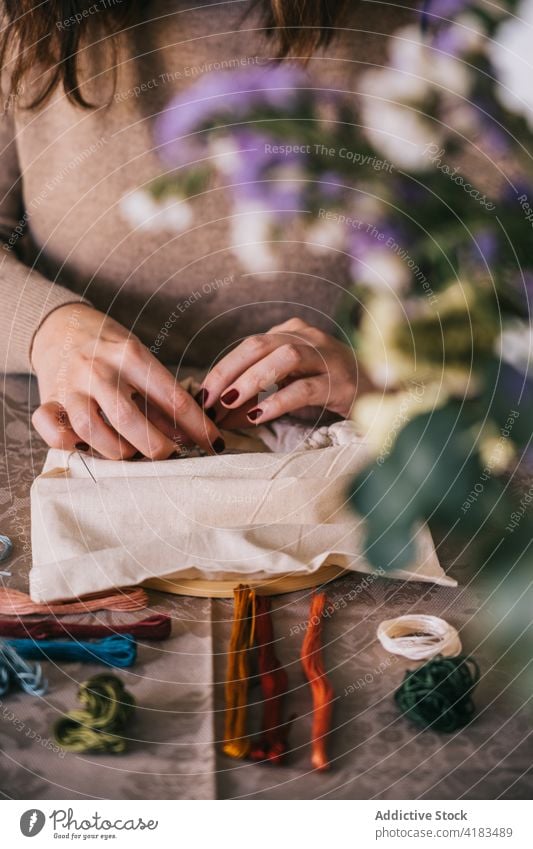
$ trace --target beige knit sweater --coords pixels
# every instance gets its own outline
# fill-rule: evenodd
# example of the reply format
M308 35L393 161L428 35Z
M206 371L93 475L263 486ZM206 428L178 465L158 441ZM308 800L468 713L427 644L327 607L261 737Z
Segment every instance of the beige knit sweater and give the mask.
M148 4L147 21L120 40L116 88L112 90L111 53L86 53L86 95L101 104L89 111L71 104L60 89L42 108L26 110L17 98L6 101L0 120L0 272L0 369L5 372L28 372L29 352L34 332L47 314L58 306L83 297L133 330L149 346L155 344L171 313L179 315L158 354L163 361L207 366L233 342L296 314L327 330L348 277L346 263L342 258L314 254L289 231L278 272L247 274L231 249L227 217L230 211L225 191L216 188L194 202L194 220L185 233L167 231L139 233L121 213L120 198L158 174L160 165L153 137L153 120L174 94L187 88L202 74L229 65L246 66L272 57L274 50L248 0L157 0ZM357 93L357 72L368 63L383 62L387 36L407 15L389 3L362 1L339 29L332 44L309 62L308 73L317 85Z

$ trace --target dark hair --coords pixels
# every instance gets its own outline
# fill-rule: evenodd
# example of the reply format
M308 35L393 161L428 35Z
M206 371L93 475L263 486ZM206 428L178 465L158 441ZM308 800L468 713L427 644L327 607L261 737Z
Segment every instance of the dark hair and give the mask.
M89 108L93 105L87 101L80 90L80 50L99 38L118 35L125 28L141 22L148 4L138 0L105 0L105 15L94 15L89 12L93 0L2 0L3 26L0 35L0 64L3 68L8 62L11 93L22 91L24 77L31 68L38 67L43 70L43 84L31 101L24 105L33 107L42 104L59 84L73 102ZM263 8L265 26L268 33L277 43L277 52L279 59L292 55L307 56L330 41L334 24L344 4L343 0L256 0L256 4Z

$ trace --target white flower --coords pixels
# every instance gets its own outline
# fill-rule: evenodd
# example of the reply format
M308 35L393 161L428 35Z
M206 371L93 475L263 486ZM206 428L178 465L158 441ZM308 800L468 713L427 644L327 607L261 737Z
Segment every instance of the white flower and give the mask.
M391 39L390 56L390 64L394 71L401 74L410 75L417 81L411 84L419 88L422 84L427 87L432 85L441 86L447 91L464 96L468 91L470 78L466 67L461 59L441 51L424 41L423 33L418 25L410 25L397 31Z
M371 450L382 460L391 452L397 437L410 420L417 416L443 405L448 398L448 394L439 383L425 383L412 380L405 390L389 393L366 393L356 400L351 417L355 424L358 432L364 434Z
M500 474L508 468L516 455L516 450L513 443L510 438L505 438L494 429L495 433L491 433L488 426L486 429L488 433L483 435L480 441L479 448L481 460L484 466L488 468L491 473Z
M495 37L489 47L489 55L499 78L498 95L503 105L511 111L525 117L529 125L533 130L533 89L531 82L533 67L532 45L533 41L533 0L522 0L516 11L516 17L506 19L499 27Z
M531 326L526 322L521 321L517 320L510 322L504 327L496 344L496 353L502 360L518 369L520 372L527 373L533 371L533 331Z
M409 112L407 108L393 104L379 103L365 113L366 133L369 139L380 151L384 155L400 167L412 170L427 170L430 166L423 156L424 152L429 145L440 145L442 138L436 127L432 127L430 122L413 112Z
M190 224L192 217L191 207L183 199L168 197L160 201L155 200L148 191L136 191L124 197L121 202L121 208L125 217L131 225L149 231L169 230L175 232L181 232Z
M397 329L406 319L398 299L388 294L377 294L367 300L358 335L360 340L357 349L357 354L366 372L375 386L388 389L396 387L404 380L411 376L413 368L412 361L397 351L395 344L395 336Z
M278 266L276 257L272 247L272 239L275 221L270 211L266 209L262 210L257 208L257 204L251 205L242 202L235 208L231 228L231 235L233 247L243 266L250 272L276 271Z
M409 322L425 316L431 316L434 308L429 306L426 300L420 298L400 299L393 294L378 292L367 300L358 333L357 353L365 370L375 386L391 389L403 387L407 381L420 381L438 384L443 392L464 397L478 391L479 383L468 367L449 366L444 362L429 362L417 354L416 350L408 352L398 347L397 332ZM460 295L452 285L449 292L442 292L439 296L439 313L442 317L451 309Z
M439 141L436 137L435 130L414 105L423 102L428 92L427 84L421 77L386 68L381 70L374 69L362 75L360 83L360 90L363 96L361 107L364 130L371 143L387 158L401 167L422 169L430 167L421 155L425 146Z
M427 170L433 166L424 154L428 146L435 145L439 148L442 142L442 134L437 123L430 120L410 106L374 99L366 102L362 111L366 134L372 144L387 158L400 167L412 170Z
M382 244L378 244L375 249L365 252L361 259L355 256L352 265L352 274L356 283L378 291L391 292L402 292L407 290L411 279L411 275L406 264L388 248Z
M346 225L334 220L322 219L308 227L307 232L307 240L309 244L309 249L316 254L320 254L332 249L337 250L341 249L344 245L346 240Z
M486 42L486 29L481 20L478 16L468 11L456 17L453 30L454 46L456 51L466 54L475 51L481 50Z
M463 59L441 52L425 42L417 25L401 28L391 39L389 68L373 69L362 76L359 88L363 96L362 113L366 135L381 153L401 167L425 171L432 165L423 154L428 145L440 145L444 134L438 123L424 113L424 105L428 101L433 90L442 97L467 96L470 85L470 77Z
M397 70L390 67L379 69L373 69L366 72L361 76L359 87L360 92L365 96L365 101L374 97L383 98L393 101L414 103L423 101L428 91L427 81L413 73L413 67L407 72Z
M242 154L238 146L230 136L221 136L213 135L209 141L209 154L216 159L216 166L219 171L227 176L232 176L235 172L240 164Z

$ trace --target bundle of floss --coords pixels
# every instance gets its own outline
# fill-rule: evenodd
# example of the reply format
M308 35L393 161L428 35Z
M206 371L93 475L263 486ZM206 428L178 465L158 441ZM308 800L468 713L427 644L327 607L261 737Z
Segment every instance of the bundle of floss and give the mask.
M471 695L479 679L479 667L474 659L462 655L455 657L438 657L412 671L407 672L402 684L395 694L395 700L402 713L419 726L445 732L452 732L468 724L476 711Z
M259 595L256 599L256 608L255 631L258 650L258 665L261 688L264 701L261 737L253 743L250 753L251 760L279 763L288 749L288 733L291 722L283 723L283 700L288 688L288 676L277 657L274 648L274 636L270 598Z
M301 652L301 664L310 686L313 700L312 745L311 763L316 770L327 770L330 766L326 745L331 726L334 696L333 688L326 675L321 650L321 639L322 619L328 597L322 592L314 595L311 602L309 618Z
M17 686L29 695L41 696L47 691L47 682L44 677L41 665L37 663L30 663L25 660L9 645L0 640L0 695L4 695Z
M436 616L419 614L401 616L381 622L377 630L377 636L384 648L391 653L415 660L426 660L438 655L454 657L460 654L462 650L461 640L456 629L446 621Z
M225 696L226 705L223 750L225 754L233 758L240 759L247 757L250 751L251 745L246 733L247 700L249 680L249 651L254 641L255 610L256 600L255 592L247 586L239 585L234 592L234 615L228 653L228 660Z
M136 660L137 652L137 642L131 634L122 635L116 634L94 642L68 641L54 641L26 639L14 639L6 643L22 657L28 659L41 659L57 661L72 661L92 663L101 663L108 666L124 668L132 666Z
M239 586L234 592L234 616L230 642L226 689L226 708L223 752L233 758L250 758L257 761L280 763L288 750L288 733L292 719L283 723L282 711L284 698L288 689L288 677L275 654L270 598L258 596L247 586ZM326 739L330 730L334 695L333 689L325 673L321 650L321 623L327 600L326 593L317 593L312 599L307 630L302 646L301 657L302 668L309 682L313 701L312 746L311 762L314 768L321 770L329 768L326 746ZM259 677L264 701L261 737L252 744L246 734L249 676L249 656L253 641L257 641Z
M10 538L4 534L0 534L0 563L6 561L10 556L12 552L13 548L13 544Z
M67 751L80 753L91 752L122 753L126 748L126 739L124 735L135 708L135 700L116 676L109 674L100 674L81 684L77 698L83 707L71 711L57 721L54 727L54 735L58 744Z
M118 592L110 594L104 592L91 595L77 601L50 603L34 603L28 594L12 589L0 588L0 613L7 615L48 614L84 613L100 610L111 610L132 611L146 608L148 604L148 595L141 587L134 588L130 587L122 589Z
M8 619L0 619L0 636L15 638L31 638L35 640L42 640L65 636L73 638L96 638L119 634L128 634L138 638L153 641L165 640L170 635L172 622L170 616L163 614L156 614L135 622L122 624L104 623L99 622L93 623L64 622L54 617L47 617L36 620Z

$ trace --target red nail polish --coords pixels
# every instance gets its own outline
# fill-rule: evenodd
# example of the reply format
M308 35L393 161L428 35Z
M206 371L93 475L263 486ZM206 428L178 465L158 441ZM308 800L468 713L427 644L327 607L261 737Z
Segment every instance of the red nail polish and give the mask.
M88 451L90 447L87 443L81 442L79 442L75 444L75 446L76 450L84 452Z
M261 415L263 411L262 410L262 409L258 407L259 408L255 408L248 412L247 417L249 420L253 421L257 420Z
M202 388L196 395L194 399L199 406L204 407L206 403L208 397L208 393L207 389Z
M239 396L239 392L235 389L231 389L223 395L221 397L221 401L226 405L231 405L237 400Z
M214 442L212 447L215 452L215 453L220 454L225 450L225 444L224 440L220 437L214 441Z
M214 407L210 407L210 408L204 411L206 416L212 421L216 421L216 411Z

